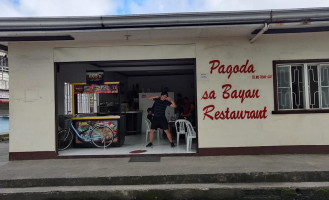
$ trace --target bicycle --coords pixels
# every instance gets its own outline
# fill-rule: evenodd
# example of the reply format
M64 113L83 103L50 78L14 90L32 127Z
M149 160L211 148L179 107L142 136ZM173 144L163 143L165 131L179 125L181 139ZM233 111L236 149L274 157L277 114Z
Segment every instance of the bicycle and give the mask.
M88 128L87 128L83 131L79 133L73 125L73 124L71 119L67 119L65 120L69 121L70 126L59 131L58 134L58 150L64 150L68 148L72 143L74 137L73 136L72 130L76 135L79 139L84 140L84 141L93 143L93 145L99 148L104 148L104 149L109 146L110 146L113 141L114 137L114 131L108 125L102 124L96 124L96 126L94 126L90 123L87 122ZM67 121L66 124L68 124Z

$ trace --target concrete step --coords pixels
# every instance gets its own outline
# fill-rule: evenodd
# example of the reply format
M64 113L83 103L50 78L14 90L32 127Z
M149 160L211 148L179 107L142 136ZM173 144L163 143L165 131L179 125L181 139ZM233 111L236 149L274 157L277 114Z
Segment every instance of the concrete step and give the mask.
M329 182L311 182L289 183L285 182L281 183L253 183L245 184L238 183L232 184L176 184L154 185L137 185L115 186L72 186L50 187L13 188L0 188L0 199L13 200L41 200L50 199L54 200L58 199L65 200L89 200L93 199L106 200L114 199L123 200L146 200L151 199L162 200L169 199L174 200L178 199L191 200L201 199L204 200L208 199L243 200L302 200L306 199L311 200L320 200L329 199Z
M200 184L223 183L251 183L274 182L325 182L329 181L329 171L309 171L305 172L261 172L239 173L229 173L207 174L190 174L168 175L137 176L122 176L100 177L78 177L56 178L40 178L20 179L17 177L13 177L13 179L4 179L0 180L0 188L13 188L36 187L66 186L86 186L101 185L105 186L114 185L131 185L174 184Z

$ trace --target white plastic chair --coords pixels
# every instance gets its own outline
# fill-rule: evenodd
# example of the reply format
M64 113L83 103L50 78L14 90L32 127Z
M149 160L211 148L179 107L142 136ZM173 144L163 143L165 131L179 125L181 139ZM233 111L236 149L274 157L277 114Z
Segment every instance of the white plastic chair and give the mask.
M146 144L148 144L149 134L151 127L151 121L149 119L145 119L146 127ZM154 131L154 135L157 135L158 144L160 144L160 131L161 133L160 129L158 129Z
M195 138L196 138L196 133L192 125L189 121L186 122L187 128L187 132L186 145L187 143L186 147L187 147L186 151L189 152L187 151L191 150L192 143L192 139Z
M187 120L183 119L179 119L175 121L175 125L177 136L177 146L179 146L179 138L180 134L184 134L185 136L185 140L187 136L187 129L186 122L188 122Z

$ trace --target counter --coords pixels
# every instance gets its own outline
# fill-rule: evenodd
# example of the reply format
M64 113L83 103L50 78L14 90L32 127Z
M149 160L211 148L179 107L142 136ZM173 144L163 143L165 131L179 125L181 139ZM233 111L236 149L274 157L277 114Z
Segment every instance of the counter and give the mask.
M122 117L118 115L113 115L101 116L97 116L91 115L93 116L83 115L79 115L77 116L72 118L72 120L84 120L93 119L97 120L106 119L119 119Z
M111 146L121 146L124 144L126 132L125 126L126 128L126 116L122 115L112 115L102 116L88 115L80 114L72 118L73 124L78 132L79 133L84 134L86 127L87 129L90 125L94 127L98 125L99 124L104 124L108 126L113 130L114 134L114 138L112 143ZM75 144L78 145L89 146L89 141L88 143L77 137L76 136Z

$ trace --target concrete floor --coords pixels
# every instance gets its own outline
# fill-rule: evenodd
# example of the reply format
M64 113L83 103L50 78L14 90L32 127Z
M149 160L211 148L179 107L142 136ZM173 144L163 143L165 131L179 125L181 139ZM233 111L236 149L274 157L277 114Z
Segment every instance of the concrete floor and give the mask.
M304 155L300 154L292 155L261 155L239 156L213 156L209 157L189 156L161 157L160 162L129 162L130 157L118 158L100 158L78 159L64 159L42 160L12 161L8 162L8 142L0 142L0 180L17 179L40 178L95 177L128 176L172 175L187 174L205 174L228 173L270 172L292 172L315 171L329 171L329 155Z
M160 136L159 141L155 135L152 148L146 148L146 137L144 133L139 135L129 135L125 137L125 142L123 146L119 147L110 147L105 149L99 148L76 148L72 147L66 150L58 152L60 156L66 156L89 155L131 155L133 151L140 150L146 151L138 154L165 154L196 153L196 140L191 140L193 141L191 150L187 151L186 147L186 143L183 137L180 141L180 145L173 148L171 147L169 142L167 138Z

